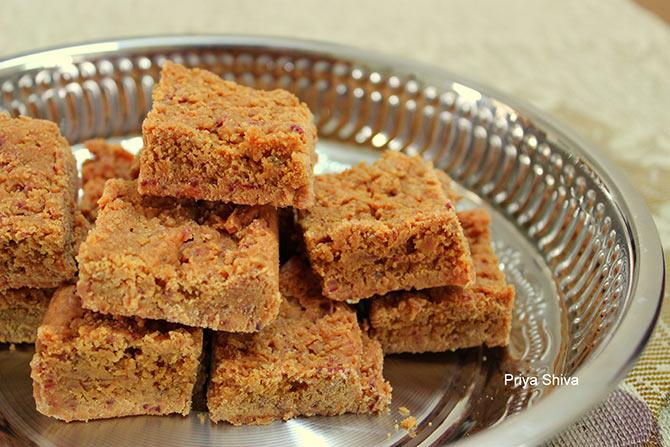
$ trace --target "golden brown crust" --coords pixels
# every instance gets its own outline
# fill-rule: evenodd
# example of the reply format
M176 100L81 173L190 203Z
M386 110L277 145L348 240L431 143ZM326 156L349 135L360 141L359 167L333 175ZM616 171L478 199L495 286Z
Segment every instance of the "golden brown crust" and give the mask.
M61 135L56 125L52 122L25 117L13 118L0 113L0 289L28 287L41 288L56 287L62 282L71 278L75 272L73 223L78 180L75 160L68 143Z
M382 377L382 353L378 343L368 338L359 328L355 312L345 304L326 299L320 295L318 281L300 259L294 257L281 267L281 288L284 299L279 315L273 323L256 334L237 334L217 333L214 343L213 362L208 395L208 407L212 421L226 421L236 424L265 424L277 419L287 419L298 416L335 415L347 412L362 413L378 412L386 409L390 401L391 387Z
M84 310L73 286L60 288L55 294L37 334L36 353L31 363L31 375L37 410L43 414L67 421L86 420L142 414L189 414L192 394L199 366L203 339L202 330L136 318L110 317Z
M446 287L406 292L393 292L371 300L370 316L371 336L381 342L385 354L405 352L436 352L485 345L491 347L507 345L509 341L514 295L514 288L507 284L492 248L489 228L490 220L488 213L483 208L459 213L459 218L469 242L477 277L473 285L465 288Z
M354 301L395 290L469 284L475 278L469 251L453 206L446 193L444 185L448 183L444 176L438 177L432 166L418 157L412 157L386 150L381 159L370 165L362 164L342 173L317 176L315 183L316 198L314 207L299 211L298 222L303 231L305 245L312 267L321 278L323 294L332 299Z
M294 206L300 208L310 206L313 200L313 180L312 169L315 162L316 131L309 109L292 94L283 90L261 91L228 82L205 70L190 69L167 61L161 72L161 80L153 92L153 107L142 125L145 147L140 156L139 190L143 194L220 201L249 205L268 204L278 207Z
M225 204L139 196L136 181L113 179L106 182L96 225L82 246L78 257L80 272L77 287L85 308L104 313L160 319L201 327L238 332L253 332L268 324L277 315L280 301L278 281L278 237L276 209L265 206L250 207Z

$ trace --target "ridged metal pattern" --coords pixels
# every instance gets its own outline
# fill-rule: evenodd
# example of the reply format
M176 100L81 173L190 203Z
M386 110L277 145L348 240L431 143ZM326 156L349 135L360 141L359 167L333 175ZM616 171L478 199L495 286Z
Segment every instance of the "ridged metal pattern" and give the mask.
M574 157L516 110L460 83L430 80L400 71L373 69L354 58L347 60L308 51L221 45L174 52L127 51L120 57L79 56L50 68L7 71L0 78L0 110L57 121L72 144L94 137L128 136L139 133L143 117L151 107L150 92L157 81L161 65L167 59L212 71L227 79L261 89L283 88L294 92L309 105L316 118L321 142L400 151L430 159L467 189L469 207L485 201L494 211L494 236L503 267L518 292L512 344L506 353L489 354L499 363L496 370L538 376L545 372L569 376L605 345L630 302L632 250L621 215L600 178L585 161ZM467 364L481 380L462 399L483 399L500 400L499 411L482 416L460 430L460 434L477 431L528 407L552 387L509 388L485 377L494 359L486 360L486 352L473 363L472 354L453 362ZM429 410L450 420L445 408L453 408L457 401L453 399ZM416 440L405 440L414 443L430 436L429 430ZM530 255L542 261L535 264L527 261ZM459 437L454 432L441 440ZM329 161L325 150L322 165Z

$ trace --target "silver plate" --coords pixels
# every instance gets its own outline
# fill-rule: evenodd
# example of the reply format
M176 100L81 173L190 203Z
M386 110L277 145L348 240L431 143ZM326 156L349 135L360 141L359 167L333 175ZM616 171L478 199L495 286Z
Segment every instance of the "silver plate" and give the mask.
M643 348L653 328L662 298L664 267L658 235L642 199L612 165L589 146L531 108L437 68L333 45L284 39L231 36L181 36L101 42L28 54L0 62L0 110L56 120L82 160L88 153L76 144L91 137L114 137L136 149L141 120L150 107L150 93L164 59L209 69L229 79L259 88L285 88L298 94L313 109L319 128L320 172L340 170L358 161L375 158L382 148L423 155L460 182L466 194L463 207L485 206L492 211L495 244L508 279L518 289L511 346L504 350L472 349L456 353L387 357L384 372L394 387L393 409L388 415L304 418L262 427L211 426L197 411L188 417L137 417L68 425L39 415L34 409L28 366L33 348L23 345L15 351L0 347L0 440L19 445L90 446L153 445L171 446L248 445L422 445L455 442L459 445L531 445L546 439L600 401L621 380ZM395 429L398 406L408 407L420 422L414 439ZM504 374L539 378L539 384L524 387L504 384ZM543 374L577 378L579 386L544 385Z

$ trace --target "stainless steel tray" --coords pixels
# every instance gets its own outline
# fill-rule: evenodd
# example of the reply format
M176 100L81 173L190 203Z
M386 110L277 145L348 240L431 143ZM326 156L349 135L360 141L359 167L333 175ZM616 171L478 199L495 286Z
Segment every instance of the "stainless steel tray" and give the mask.
M598 402L620 381L642 350L654 326L662 297L664 264L658 236L645 204L619 172L593 149L541 113L488 89L437 68L329 44L282 39L233 36L175 36L100 42L33 53L0 62L0 110L57 121L82 160L88 153L76 144L91 137L115 137L136 150L141 120L150 107L150 93L165 58L218 72L226 78L260 88L285 88L298 94L314 111L321 137L319 171L339 170L362 159L373 159L383 148L424 155L459 181L467 195L464 206L486 205L492 212L495 244L509 281L518 289L511 346L504 350L472 349L457 353L387 357L384 373L394 386L393 409L389 415L304 418L257 428L210 424L196 412L189 417L138 417L68 425L39 415L34 409L28 368L32 347L0 347L0 440L19 445L94 446L149 445L173 446L246 445L419 445L455 442L459 445L531 445L548 438ZM399 406L407 406L420 422L414 439L394 428ZM505 374L538 378L538 385L516 386L504 383ZM579 385L544 385L543 374L577 378Z

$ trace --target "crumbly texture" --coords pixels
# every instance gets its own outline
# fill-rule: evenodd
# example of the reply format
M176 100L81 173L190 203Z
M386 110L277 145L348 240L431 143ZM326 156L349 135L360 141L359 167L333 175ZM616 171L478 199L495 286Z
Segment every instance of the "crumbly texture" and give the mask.
M483 345L490 347L506 346L509 342L513 306L515 293L514 288L506 283L504 275L499 268L499 262L492 248L489 226L490 220L488 213L482 209L463 211L458 215L469 243L476 271L476 282L467 288L447 287L407 292L394 292L371 300L370 316L371 336L380 342L385 354L400 353L440 352Z
M144 149L140 157L139 189L141 194L222 201L249 205L268 204L278 207L306 208L313 203L313 166L316 160L315 147L317 137L312 115L306 105L285 90L261 91L225 81L215 74L199 69L190 69L167 61L162 69L160 82L153 90L153 107L143 124Z
M34 343L38 326L39 326L47 310L54 289L38 289L23 287L25 288L0 290L0 342L19 343ZM77 252L90 227L89 223L80 211L76 211L74 219L75 254Z
M276 317L280 306L277 214L275 209L267 206L250 207L208 202L181 201L168 198L142 197L137 191L137 181L111 179L106 182L96 224L81 247L78 258L80 271L77 287L85 308L103 313L165 320L200 327L236 332L254 332L268 324Z
M75 262L73 226L78 180L75 160L68 143L61 135L55 123L25 117L13 118L0 113L0 290L25 287L42 288L53 288L73 276L76 270Z
M53 293L53 289L42 289L23 288L19 289L11 289L0 291L0 342L7 343L34 343L37 330L47 310L51 297Z
M400 427L408 432L409 437L413 439L416 435L416 431L417 423L416 417L412 416L409 416L405 418L400 422Z
M354 301L395 290L419 289L449 285L466 286L474 280L474 272L468 246L457 218L454 207L445 190L450 181L447 176L438 175L432 165L418 157L412 157L386 150L381 159L370 165L362 164L342 173L317 176L315 182L316 199L313 208L299 211L298 222L303 231L304 243L313 269L321 277L323 294L332 299Z
M98 208L97 202L102 195L105 183L108 179L119 178L128 180L138 178L139 166L134 155L124 149L119 145L109 143L101 139L85 141L85 147L93 154L93 158L85 161L82 167L82 188L83 194L79 206L85 217L91 222L96 221Z
M190 412L192 395L202 352L203 333L201 329L189 328L163 322L105 316L84 310L73 286L67 286L56 291L37 336L35 355L31 363L34 396L38 411L43 414L67 421L98 419L142 414L155 415L175 413L186 415Z
M286 420L297 416L338 415L346 412L359 413L377 413L388 408L391 397L391 387L382 377L383 356L378 342L370 339L359 327L355 312L345 304L329 300L321 296L318 282L301 259L293 258L281 267L281 288L284 299L279 316L273 323L257 334L238 334L216 333L214 342L212 366L208 391L208 405L210 417L214 422L227 421L233 424L263 424L282 419Z
M74 217L74 223L73 234L74 240L73 249L75 256L78 254L80 246L86 238L91 228L91 224L88 220L84 215L82 211L76 209Z

